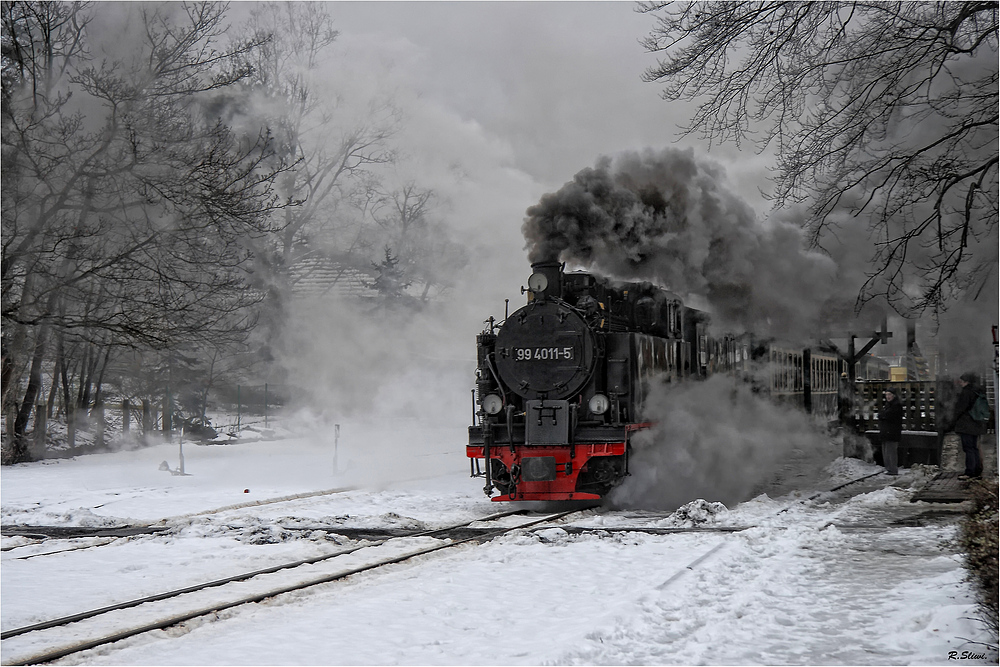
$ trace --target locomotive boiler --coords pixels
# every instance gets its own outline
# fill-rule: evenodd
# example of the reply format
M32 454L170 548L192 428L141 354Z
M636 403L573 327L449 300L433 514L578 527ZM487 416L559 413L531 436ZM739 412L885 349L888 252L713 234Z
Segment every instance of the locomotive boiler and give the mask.
M676 380L706 373L706 364L699 361L698 340L705 328L703 314L687 307L674 294L647 283L615 283L586 272L566 273L558 262L533 263L527 287L527 303L498 323L492 321L477 338L478 360L474 423L470 428L467 452L474 475L486 478L485 492L495 500L563 500L600 499L628 475L631 437L651 424L642 420L641 408L651 382Z

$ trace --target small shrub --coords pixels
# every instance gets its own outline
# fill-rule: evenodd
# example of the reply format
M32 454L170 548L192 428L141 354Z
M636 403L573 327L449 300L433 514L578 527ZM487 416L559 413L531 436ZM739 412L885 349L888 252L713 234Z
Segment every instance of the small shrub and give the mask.
M965 556L965 565L968 572L968 577L976 589L978 604L984 620L996 635L998 631L998 536L1000 529L998 522L998 481L994 478L975 482L971 488L973 505L966 517L961 522L959 536L959 545Z

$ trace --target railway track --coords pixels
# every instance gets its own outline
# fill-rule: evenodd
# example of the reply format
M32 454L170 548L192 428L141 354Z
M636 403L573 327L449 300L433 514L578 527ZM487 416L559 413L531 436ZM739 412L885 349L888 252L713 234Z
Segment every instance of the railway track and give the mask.
M46 526L21 524L0 526L0 535L7 537L17 536L33 539L32 543L4 547L0 548L0 552L8 552L38 545L48 540L72 540L97 537L117 538L153 535L170 531L186 520L234 510L314 498L320 496L337 494L356 490L353 486L329 489L244 502L206 510L168 517L151 522L117 526L86 527L78 526ZM35 558L103 546L113 543L115 538L107 541L31 554L17 559Z
M656 588L662 591L707 561L718 552L722 551L729 546L730 542L722 542L706 550L691 562L680 569ZM797 505L804 504L825 496L829 497L846 488L883 474L883 471L850 480L825 491L820 491L786 506L774 514L778 516L787 512ZM841 526L833 522L828 522L822 527L863 527L867 529L878 528L880 526ZM718 532L740 532L754 526L747 526L738 529L734 527L728 531L719 530Z
M498 527L458 539L450 539L449 535L468 528L473 524L525 513L525 510L512 510L453 526L409 534L407 538L437 538L433 544L320 575L269 587L251 594L237 594L233 598L204 605L192 604L195 608L158 617L153 620L87 639L66 643L57 632L55 638L32 643L50 644L42 648L33 648L30 653L2 661L6 665L21 665L40 664L148 632L169 627L193 619L300 590L346 578L356 574L403 562L413 558L476 541L490 539L506 533L540 526L594 507L587 506L545 516L512 526ZM292 571L367 549L378 548L397 538L391 537L378 542L364 544L308 559L299 560L119 603L14 629L0 633L0 640L8 641L13 638L33 636L93 619L103 619L119 612L198 593L205 590L248 581L285 570ZM86 634L86 628L77 626L70 635Z
M518 509L443 528L416 532L319 526L295 527L302 531L324 530L367 542L312 558L289 562L127 601L6 631L0 634L10 652L13 638L33 638L17 656L2 663L13 665L39 664L201 617L345 578L357 574L472 542L489 540L505 533L521 530L540 530L569 515L594 508L590 505L548 515L511 526L502 527L475 525L525 513ZM632 525L588 527L561 525L561 529L570 534L640 532L663 535L701 532L738 533L754 526L723 526L667 527ZM360 563L321 574L311 573L307 578L296 572L301 567L303 572L316 564L368 550L378 549L394 541L398 545L404 540L418 540L431 537L434 543L396 551L382 558L379 554ZM666 588L728 545L728 540L707 550L692 562L679 570L657 588ZM796 505L813 501L874 477L877 473L856 479L796 501L778 511L776 515L784 513ZM216 592L209 598L201 592L253 581L259 580L253 591L237 590L224 599ZM189 599L183 611L156 612L156 602ZM110 632L87 631L86 623L92 619L102 619L103 627L108 627L108 620L121 629ZM135 616L121 620L122 611L143 608L141 616L150 619L137 624ZM275 583L263 579L283 571L292 576ZM69 642L59 630L71 625L74 639Z

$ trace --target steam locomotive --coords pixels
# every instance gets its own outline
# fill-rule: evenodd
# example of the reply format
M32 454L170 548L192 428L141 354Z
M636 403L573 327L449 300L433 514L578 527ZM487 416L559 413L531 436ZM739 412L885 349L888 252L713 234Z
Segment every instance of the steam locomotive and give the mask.
M756 343L747 335L709 338L707 314L684 305L677 295L646 282L615 283L586 272L565 273L560 262L533 263L526 291L528 303L497 324L491 317L485 330L477 336L478 360L474 419L467 448L472 476L485 478L484 492L495 501L600 500L629 474L630 438L653 425L642 417L641 408L653 383L681 381L720 372L749 374L751 361L763 357L771 370L769 391L776 396L835 412L839 361L834 354Z

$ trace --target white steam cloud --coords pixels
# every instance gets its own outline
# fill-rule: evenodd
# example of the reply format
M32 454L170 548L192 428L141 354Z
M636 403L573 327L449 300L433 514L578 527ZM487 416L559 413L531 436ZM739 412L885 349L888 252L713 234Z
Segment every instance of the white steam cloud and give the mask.
M827 438L818 431L810 417L800 410L774 402L765 394L754 393L747 384L738 384L728 376L714 376L704 381L656 385L647 400L646 414L656 419L656 426L632 439L634 450L629 463L630 475L624 484L613 491L609 499L615 506L673 510L692 499L701 498L730 505L749 499L764 485L772 480L782 461L788 459L797 450L819 449L827 445Z

